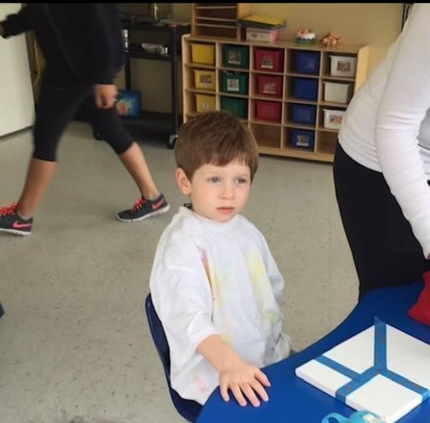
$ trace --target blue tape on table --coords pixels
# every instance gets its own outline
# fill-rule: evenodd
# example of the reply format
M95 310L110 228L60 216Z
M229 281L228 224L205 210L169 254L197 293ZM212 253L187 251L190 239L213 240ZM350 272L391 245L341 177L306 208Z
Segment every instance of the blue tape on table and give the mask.
M374 365L362 373L358 373L323 355L319 356L315 360L351 379L351 381L347 383L336 391L336 398L344 402L347 396L364 385L377 375L381 375L413 391L422 396L423 401L430 397L430 391L423 387L413 382L402 376L387 369L387 353L386 330L386 323L375 317L374 361Z

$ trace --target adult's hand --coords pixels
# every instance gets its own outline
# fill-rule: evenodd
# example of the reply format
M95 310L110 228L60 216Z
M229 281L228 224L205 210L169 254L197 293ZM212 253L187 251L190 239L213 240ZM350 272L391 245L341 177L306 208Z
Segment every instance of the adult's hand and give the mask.
M114 106L118 92L116 85L112 84L96 84L95 87L95 94L94 92L96 105L98 108L107 109L111 108Z

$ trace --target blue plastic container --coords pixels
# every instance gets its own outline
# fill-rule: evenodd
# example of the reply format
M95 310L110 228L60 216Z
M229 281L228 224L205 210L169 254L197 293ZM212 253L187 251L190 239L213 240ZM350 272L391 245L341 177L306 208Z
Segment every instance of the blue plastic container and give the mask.
M311 52L299 51L296 56L297 72L310 74L317 75L319 74L320 66L320 52Z
M304 78L294 78L293 83L293 92L295 97L299 99L309 100L312 101L316 101L318 97L318 79Z
M316 110L317 112L316 106L300 104L292 104L292 120L294 123L298 123L312 125L316 125Z
M313 131L297 129L293 129L292 132L292 145L295 147L303 149L312 151L314 149L315 141L315 132Z

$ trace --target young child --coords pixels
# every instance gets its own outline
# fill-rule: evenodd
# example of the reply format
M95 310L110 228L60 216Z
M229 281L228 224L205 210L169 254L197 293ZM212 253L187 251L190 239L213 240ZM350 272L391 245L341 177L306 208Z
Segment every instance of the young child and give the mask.
M150 289L155 309L163 325L170 348L171 370L171 384L181 397L204 404L218 384L223 399L229 402L231 392L241 406L245 406L248 400L255 407L268 400L266 389L271 384L260 368L286 358L290 353L290 339L282 330L282 294L284 282L265 240L259 230L241 214L247 203L258 164L257 144L245 125L228 113L216 111L202 114L189 120L181 127L175 147L176 179L179 189L191 200L191 204L180 208L162 235L157 247L150 279Z

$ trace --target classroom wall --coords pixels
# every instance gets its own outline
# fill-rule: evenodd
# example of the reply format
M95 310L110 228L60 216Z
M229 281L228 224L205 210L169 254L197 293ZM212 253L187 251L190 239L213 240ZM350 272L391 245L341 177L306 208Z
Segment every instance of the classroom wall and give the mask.
M296 4L298 3L285 4L267 3L269 4L257 3L252 6L253 13L261 13L285 17L287 21L287 28L282 31L281 38L286 39L294 39L295 33L301 28L312 29L318 37L322 37L329 32L333 32L344 37L342 44L370 44L369 70L370 72L384 56L388 47L398 36L401 28L402 4L378 3L361 4L357 3L346 4L320 3Z
M319 38L330 32L334 32L344 37L342 42L346 44L366 44L370 45L369 73L384 56L389 46L400 33L403 4L387 3L389 4L377 3L362 4L358 3L343 4L325 3L254 3L251 12L285 17L287 21L287 28L281 32L281 39L293 39L297 30L303 27L314 30ZM133 59L131 68L132 74L132 88L141 91L144 110L160 112L167 112L171 111L169 63ZM172 7L173 18L180 21L190 21L191 11L191 3L178 4L173 2ZM116 82L120 88L124 88L124 75L122 71L118 76ZM181 84L182 79L181 70L178 77ZM180 92L182 92L182 88L180 84Z
M287 28L281 32L281 39L293 39L296 31L302 27L314 30L319 38L323 36L328 32L334 32L344 37L342 42L346 44L370 44L369 71L371 71L384 56L390 44L395 41L400 32L402 11L402 4L389 4L377 3L361 4L357 3L345 4L323 3L314 4L286 3L254 3L252 7L252 12L285 17L287 21ZM143 107L147 110L161 112L170 112L170 88L169 67L168 63L135 60L132 68L133 76L133 88L138 89L142 92ZM177 4L173 3L173 18L180 20L190 20L191 3ZM123 74L118 77L118 84L123 84ZM183 78L180 73L179 78Z

